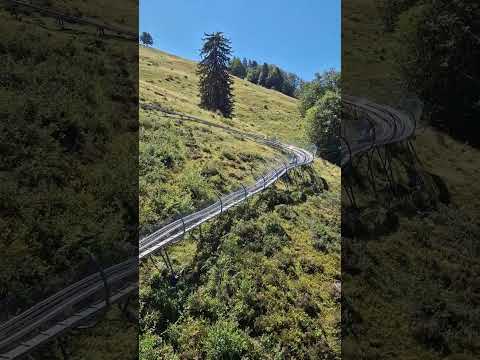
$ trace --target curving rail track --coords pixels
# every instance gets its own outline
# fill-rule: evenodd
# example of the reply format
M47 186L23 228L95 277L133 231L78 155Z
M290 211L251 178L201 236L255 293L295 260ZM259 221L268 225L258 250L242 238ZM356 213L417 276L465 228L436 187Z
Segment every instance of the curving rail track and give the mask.
M263 175L253 184L220 198L218 202L176 221L166 225L140 240L139 247L139 256L128 260L104 270L104 274L97 273L89 276L67 287L0 325L0 359L14 359L25 356L37 347L61 335L70 329L76 327L114 303L122 300L138 289L138 261L181 239L185 233L195 228L270 186L291 169L312 163L314 157L313 153L292 145L289 145L254 134L246 133L190 116L167 111L166 115L217 127L271 147L288 155L288 161ZM390 107L376 104L361 98L342 96L342 103L345 110L356 117L357 121L342 124L341 167L345 167L352 162L353 157L380 146L407 140L415 133L417 116L401 112ZM1 0L17 7L24 7L55 19L62 27L64 22L81 25L95 27L100 35L107 31L138 42L138 34L127 29L99 22L95 19L68 15L21 0ZM152 105L143 105L153 109L162 110Z
M380 105L362 98L342 95L343 111L355 117L355 121L342 122L341 147L341 164L342 168L350 164L355 156L379 147L408 140L414 135L417 127L417 121L422 111L401 111L385 105Z
M105 270L105 279L98 274L93 274L66 288L37 304L23 313L0 325L0 359L14 359L27 354L38 346L60 335L67 330L80 324L113 303L121 300L137 289L136 275L138 270L138 261L183 238L186 233L213 218L269 187L291 169L311 163L314 159L313 153L300 148L254 134L240 131L195 117L163 110L158 106L150 104L142 104L143 108L162 111L166 115L186 121L193 121L209 126L217 127L271 147L288 155L288 161L263 175L255 183L222 197L214 204L166 225L140 240L138 258L130 259ZM351 162L353 157L376 147L406 140L414 134L416 127L416 118L411 114L404 113L390 107L376 104L360 98L344 96L342 100L345 109L357 115L358 121L353 124L342 124L342 138L345 144L341 149L341 162L342 168ZM105 291L105 287L114 288L109 298L99 299Z
M82 17L69 15L53 9L39 6L31 2L19 0L0 0L9 3L15 12L17 8L27 8L48 17L56 19L57 23L63 27L63 24L66 23L94 27L96 28L98 33L102 35L107 31L115 35L121 36L129 40L138 41L138 33L129 29L115 25L104 23L90 17Z
M0 325L0 359L14 359L27 354L38 346L62 334L69 329L77 326L113 303L121 300L137 289L138 260L145 258L182 239L186 233L269 187L291 169L310 164L314 159L314 154L306 150L255 134L243 132L195 117L163 110L159 106L143 103L142 107L163 112L164 116L174 117L184 121L193 121L209 126L217 127L271 147L288 155L288 161L262 175L255 183L222 197L213 204L166 225L141 239L139 243L139 256L113 266L105 270L105 278L98 273L89 276L47 298L21 314ZM390 107L376 104L363 99L344 96L342 100L344 109L358 116L355 124L342 124L342 138L346 146L341 146L341 162L342 168L351 162L354 156L380 146L406 140L414 134L416 126L416 118L411 114L404 113ZM110 293L108 297L104 297L106 286Z
M189 231L244 201L250 197L264 190L273 184L291 169L310 164L314 159L314 154L299 147L289 145L254 134L240 131L191 116L172 112L165 112L157 107L156 110L163 111L166 116L172 116L184 120L193 121L207 125L217 127L271 147L288 155L288 161L264 174L254 183L239 190L219 198L217 202L207 207L166 225L140 240L139 247L139 256L113 266L104 270L104 277L97 273L89 276L71 285L37 304L28 310L0 325L0 359L14 359L26 355L38 346L59 336L69 329L75 327L113 303L120 301L138 288L138 261L147 257L167 246L180 240Z

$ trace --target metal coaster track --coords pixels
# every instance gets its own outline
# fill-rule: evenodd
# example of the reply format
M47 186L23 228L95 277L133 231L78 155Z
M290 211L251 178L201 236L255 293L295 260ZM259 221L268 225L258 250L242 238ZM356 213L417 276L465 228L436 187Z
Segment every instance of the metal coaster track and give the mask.
M133 40L138 41L138 33L128 29L118 26L101 22L95 19L88 17L81 17L69 15L53 9L45 7L42 7L26 1L16 0L1 0L7 2L16 7L21 7L33 10L43 15L56 19L57 23L62 26L66 23L95 27L100 35L104 35L106 30L114 34L122 36L129 40Z
M209 126L213 126L265 145L289 155L288 162L263 174L255 183L248 186L242 185L241 189L219 198L219 200L213 204L166 225L140 240L139 245L139 256L113 266L104 270L106 280L97 273L89 276L69 286L35 305L31 308L0 325L0 359L14 359L29 353L38 346L59 336L69 329L75 327L113 303L121 300L138 289L138 261L147 257L182 239L185 234L205 222L225 212L249 198L271 186L291 169L311 164L314 159L314 154L306 150L255 134L244 132L188 115L171 112L166 112L157 108L167 116L173 116L183 120L194 121ZM112 288L109 298L105 298L105 285Z

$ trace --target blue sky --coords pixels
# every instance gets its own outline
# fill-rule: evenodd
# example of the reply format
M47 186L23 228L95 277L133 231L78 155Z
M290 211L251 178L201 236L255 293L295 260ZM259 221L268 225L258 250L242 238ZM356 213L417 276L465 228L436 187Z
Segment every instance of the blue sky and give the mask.
M306 80L312 80L314 73L333 68L340 70L341 22L340 0L174 0L140 0L140 31L147 31L151 33L155 42L154 46L169 53L193 60L199 60L198 54L202 44L201 38L205 32L223 31L231 40L235 56L244 57L278 65L285 70L295 73Z

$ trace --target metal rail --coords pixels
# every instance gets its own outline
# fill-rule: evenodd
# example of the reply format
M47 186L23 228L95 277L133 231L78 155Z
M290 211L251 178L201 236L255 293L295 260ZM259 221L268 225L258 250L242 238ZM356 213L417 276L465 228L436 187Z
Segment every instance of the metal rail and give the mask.
M28 8L36 11L46 16L56 19L62 27L65 22L73 24L90 26L95 27L100 34L105 34L105 31L109 31L117 35L120 35L130 40L138 41L138 33L134 32L134 31L117 26L100 22L95 19L88 17L80 17L69 15L53 9L39 6L26 1L16 0L1 0L8 2L14 6Z
M413 114L401 111L385 105L380 105L361 98L343 95L342 102L345 111L350 113L354 116L360 112L364 116L356 119L357 124L348 123L348 125L357 126L356 130L349 132L346 120L342 124L342 136L343 140L348 146L341 146L341 167L343 168L352 162L353 157L379 147L408 140L414 135L416 127L417 119Z
M136 279L129 283L129 279L138 272L138 261L182 239L184 234L262 191L273 184L291 169L311 163L315 156L309 151L255 134L244 132L195 117L170 111L166 111L155 105L143 105L143 107L160 111L165 115L220 128L231 133L245 137L290 155L288 160L265 174L255 182L221 198L213 204L166 225L140 240L139 245L139 256L113 266L104 271L109 286L114 286L110 299L99 299L100 294L105 294L105 283L100 274L93 274L51 296L19 315L0 325L0 359L14 359L27 354L39 345L52 339L106 308L108 304L120 300L137 289ZM359 98L345 97L341 100L344 105L368 117L368 125L362 126L366 131L356 136L341 136L346 145L341 151L342 167L349 163L354 156L376 147L406 140L414 134L415 124L411 117L394 109L369 102ZM76 311L71 311L81 304L85 305Z
M138 271L138 261L147 257L173 243L182 239L184 234L262 191L273 184L291 169L312 163L315 155L306 150L255 134L244 132L188 115L171 112L163 112L168 116L174 116L183 120L194 121L209 126L214 126L263 144L289 155L288 163L282 162L280 166L264 174L254 183L222 197L213 204L166 225L140 240L139 247L139 256L128 260L104 270L104 277L99 273L91 275L73 284L44 300L17 316L0 325L0 359L13 359L26 355L38 346L60 335L69 329L78 326L81 322L106 308L110 304L122 299L138 288L137 279L130 280ZM105 278L110 291L110 299L100 298L105 296Z

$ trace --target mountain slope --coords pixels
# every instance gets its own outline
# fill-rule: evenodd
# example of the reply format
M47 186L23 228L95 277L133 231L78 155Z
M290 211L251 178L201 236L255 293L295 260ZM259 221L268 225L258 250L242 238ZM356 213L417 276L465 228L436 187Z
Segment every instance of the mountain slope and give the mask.
M140 347L142 358L220 358L227 355L266 359L278 357L297 358L340 357L339 329L340 315L339 296L340 252L339 244L340 204L340 170L335 166L317 159L311 169L293 173L271 189L205 225L168 250L177 276L175 286L161 257L142 264L140 301L142 328ZM227 193L241 183L251 181L278 159L280 154L251 142L205 126L172 120L155 111L140 110L140 160L150 158L140 175L140 217L143 224L167 217L176 207L156 209L150 204L179 204L187 198L190 202L187 211L201 205L202 201L215 201L215 192ZM142 103L156 103L166 108L194 115L243 130L281 138L284 142L303 142L303 122L297 111L297 100L235 78L235 116L229 120L198 108L197 80L194 63L156 50L140 48L140 97ZM176 160L172 166L165 166L165 161L157 161L171 156Z

